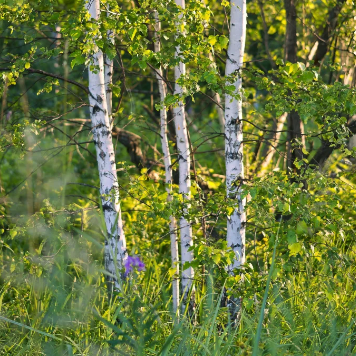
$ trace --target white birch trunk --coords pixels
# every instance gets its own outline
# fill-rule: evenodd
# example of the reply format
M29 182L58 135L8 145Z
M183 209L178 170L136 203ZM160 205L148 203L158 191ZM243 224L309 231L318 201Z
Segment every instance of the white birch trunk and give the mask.
M113 75L113 61L111 60L106 56L104 58L105 63L104 64L104 71L105 85L105 89L107 101L107 105L108 115L111 123L112 121L112 91L111 87ZM113 33L111 30L107 31L107 36L110 41L113 41Z
M167 199L168 203L172 201L172 175L171 158L167 134L167 114L166 107L162 107L160 111L160 130L162 149L164 158L166 190L168 194ZM170 218L170 234L172 267L175 271L172 282L172 289L173 311L177 314L179 303L179 258L178 241L176 231L176 221L173 215ZM158 83L160 97L160 101L163 102L166 96L167 90L166 84L163 79L163 72L160 66L155 72ZM160 39L159 34L161 27L157 11L154 11L155 21L154 49L156 53L160 52Z
M108 59L106 56L105 61L105 89L107 100L107 105L108 115L110 119L110 123L112 120L112 116L111 118L112 112L112 89L111 89L113 70L113 61Z
M243 146L242 142L243 138L242 123L242 100L225 95L225 148L227 197L238 201L238 208L233 211L232 215L227 218L227 239L228 245L232 248L235 253L236 258L228 269L230 274L233 274L233 268L239 268L245 261L245 226L246 220L245 207L245 200L241 198L241 193L238 188L242 182L244 177L243 156ZM226 77L236 72L243 66L243 61L246 31L246 0L231 0L230 33L226 64ZM241 95L242 81L240 77L235 82L236 93Z
M173 114L177 139L177 147L179 163L179 191L186 203L190 198L191 179L190 178L190 153L187 128L185 117L185 110L183 102L179 102L179 106L173 109ZM187 250L193 245L192 230L190 223L185 217L187 210L186 208L179 222L180 227L181 249L182 279L182 288L184 295L183 300L187 297L188 292L191 287L194 276L194 269L191 267L183 271L183 267L186 262L191 262L193 258L193 252ZM181 62L174 68L174 73L175 81L179 79L180 76L185 74L185 64ZM175 83L174 94L182 94L183 90L180 85ZM185 0L175 0L176 4L183 9L185 8ZM180 48L176 47L176 58L180 57Z
M104 258L106 271L111 276L107 277L107 281L114 284L110 287L119 290L121 285L121 273L124 262L127 257L126 243L121 216L121 211L119 201L119 194L114 149L112 139L110 122L108 112L105 89L104 70L104 60L102 51L97 51L93 57L94 64L99 67L99 72L93 74L88 67L90 115L92 123L93 138L95 143L100 181L100 192L107 233L105 245L105 254ZM100 0L88 0L88 11L93 19L98 19L100 15Z

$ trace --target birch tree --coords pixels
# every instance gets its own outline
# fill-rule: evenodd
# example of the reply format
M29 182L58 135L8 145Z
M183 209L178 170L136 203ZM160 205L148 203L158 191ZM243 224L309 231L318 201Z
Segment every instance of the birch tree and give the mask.
M188 137L188 131L185 116L185 110L183 102L181 100L176 108L173 109L173 114L175 125L177 140L177 147L179 163L179 191L182 196L184 202L188 203L190 196L191 181L190 174L190 153ZM190 267L184 270L184 265L186 262L190 263L193 258L193 252L188 250L193 245L192 232L192 228L189 222L186 218L187 208L185 208L179 222L181 243L182 284L182 289L184 294L184 298L186 298L188 292L191 287L194 276L194 271L192 267ZM183 94L183 88L176 82L180 77L185 74L185 64L181 60L178 65L175 66L174 73L175 83L174 94L179 95ZM185 0L176 0L175 3L183 9L185 8ZM176 48L176 58L181 58L179 45ZM177 35L180 31L180 27L177 23Z
M245 226L246 220L245 207L245 202L241 195L241 190L239 189L244 177L243 152L242 109L242 102L241 97L242 81L239 72L243 64L246 30L246 0L231 0L230 31L225 73L227 77L235 74L239 74L235 82L235 94L240 95L239 99L229 95L225 95L225 149L227 198L237 200L238 206L227 219L227 239L228 245L235 253L236 258L228 268L229 273L234 274L233 270L240 267L245 261ZM232 312L233 306L230 309Z
M97 70L92 70L90 65L88 69L89 91L90 115L92 123L92 129L96 150L100 182L100 190L102 207L105 220L106 228L105 254L104 258L108 284L110 288L120 289L120 275L123 264L127 256L126 247L126 243L121 215L114 149L112 140L111 125L109 117L104 74L104 57L102 52L97 49L93 56L93 64L97 66ZM87 3L87 7L92 19L98 20L100 16L100 0L91 0Z
M169 147L167 132L167 113L166 108L164 105L160 110L160 128L161 142L163 154L165 171L165 176L166 190L168 194L167 199L168 203L172 201L172 172L171 157ZM172 267L175 271L172 282L172 288L173 310L176 314L178 310L179 302L179 258L178 241L176 232L177 226L176 221L174 216L170 216L170 231L171 257ZM155 72L158 84L159 93L161 102L164 102L166 97L167 89L165 81L164 82L162 67L159 67ZM155 24L154 47L155 52L160 52L160 39L159 35L161 28L161 26L157 11L154 11Z

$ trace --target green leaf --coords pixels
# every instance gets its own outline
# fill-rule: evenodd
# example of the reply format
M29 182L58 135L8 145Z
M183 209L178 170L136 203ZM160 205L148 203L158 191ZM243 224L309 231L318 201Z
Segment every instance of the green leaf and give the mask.
M208 38L208 43L212 46L214 46L215 45L217 41L217 37L215 36L210 35Z
M130 28L128 31L128 35L129 34L131 40L133 40L137 32L137 28L133 27L134 28Z
M288 69L288 73L291 74L293 74L299 71L300 69L299 63L294 63L290 65Z
M223 36L219 36L219 43L222 49L225 49L227 46L229 42L229 39L227 37Z
M321 219L319 217L315 217L312 219L314 227L317 229L319 229L321 224Z
M283 213L290 212L290 204L286 202L285 202L283 206Z
M191 265L189 262L185 262L182 269L183 271L188 269ZM194 262L193 260L192 264Z
M215 264L218 264L219 263L221 259L221 255L220 254L216 254L212 256L212 258Z
M288 245L291 245L297 242L296 235L295 231L293 229L289 229L287 233L287 237Z
M10 272L14 272L16 268L16 267L15 263L11 263L10 268Z
M290 251L290 255L295 255L299 253L302 249L302 247L300 243L298 242L288 246L288 248Z
M168 272L169 272L169 275L171 279L174 275L175 275L177 271L176 268L170 268Z
M205 79L207 83L211 84L215 84L217 81L217 77L216 79L215 73L211 72L208 72L204 73L204 79Z
M275 26L271 25L270 26L268 30L268 34L269 34L271 35L276 33L277 32L277 28Z
M142 69L146 69L147 68L147 64L145 60L142 60L138 62L140 68Z
M79 29L72 29L74 30L70 31L70 34L72 38L74 41L78 40L81 35L82 35L82 31Z
M10 233L9 232L11 238L13 238L17 235L17 231L15 230L11 230Z
M302 166L302 162L303 161L299 160L296 159L294 163L296 168L300 169Z
M307 71L303 73L301 77L302 81L308 83L313 81L315 77L313 72Z
M303 221L300 221L297 225L296 231L298 235L300 235L307 234L308 232L308 227L305 221L301 220Z
M79 55L75 57L71 62L71 68L73 69L75 65L77 65L84 64L85 62L85 57L83 55Z
M251 188L249 192L253 200L254 199L255 199L257 195L257 188Z
M110 47L106 48L106 49L105 53L110 60L113 60L114 59L116 55L116 51L115 48L111 47Z
M176 100L177 100L175 95L173 95L167 94L165 99L165 103L168 107L169 106L176 102Z

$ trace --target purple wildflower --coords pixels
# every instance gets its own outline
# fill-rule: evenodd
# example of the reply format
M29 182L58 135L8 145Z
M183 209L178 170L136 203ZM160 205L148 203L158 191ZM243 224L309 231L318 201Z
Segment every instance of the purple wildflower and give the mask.
M140 257L136 256L128 256L128 257L125 263L125 277L136 269L138 270L136 271L143 271L145 268L145 264L141 261Z

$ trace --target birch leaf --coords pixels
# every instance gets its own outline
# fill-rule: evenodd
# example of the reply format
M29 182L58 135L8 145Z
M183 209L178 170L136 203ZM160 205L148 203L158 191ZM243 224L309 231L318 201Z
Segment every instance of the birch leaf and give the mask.
M209 36L208 41L213 47L216 43L217 41L217 40L216 36L211 36L213 35Z
M212 258L215 264L218 264L219 263L221 259L221 255L220 254L216 254L212 256Z
M303 221L303 220L299 222L296 229L297 234L300 235L308 233L308 227L305 221Z
M302 247L300 243L298 242L288 246L288 248L290 251L290 255L295 255L299 253L302 249Z

